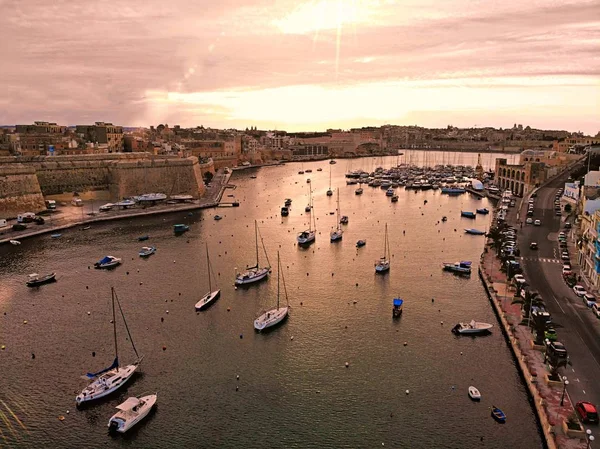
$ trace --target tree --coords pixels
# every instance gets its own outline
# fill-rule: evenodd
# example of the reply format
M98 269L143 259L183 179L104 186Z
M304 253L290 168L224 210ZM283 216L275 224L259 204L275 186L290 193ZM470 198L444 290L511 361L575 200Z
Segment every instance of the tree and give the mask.
M524 317L524 321L527 321L527 325L529 325L530 311L531 307L536 306L540 306L544 304L544 303L538 292L527 289L525 291L524 297L522 296L515 297L512 302L512 304L521 304L522 314Z
M564 207L565 212L570 213L572 209L572 208L571 204L566 204Z
M494 227L489 230L489 231L487 235L488 238L492 240L492 244L491 244L495 249L497 255L499 255L501 247L502 247L502 242L503 236L500 229L498 227Z
M208 171L204 173L203 177L205 184L209 184L212 180L214 176L212 172Z

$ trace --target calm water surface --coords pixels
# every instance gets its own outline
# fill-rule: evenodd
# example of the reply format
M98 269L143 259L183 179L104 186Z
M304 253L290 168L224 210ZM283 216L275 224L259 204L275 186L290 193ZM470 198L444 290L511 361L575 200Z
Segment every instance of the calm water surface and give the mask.
M0 250L0 344L7 346L0 354L0 447L66 447L349 448L389 447L396 448L541 448L537 425L521 380L476 273L466 280L441 271L441 262L478 259L483 249L483 237L464 235L464 227L488 228L489 217L478 216L475 222L460 218L460 211L491 205L466 195L452 198L433 191L416 192L399 189L399 202L391 203L382 190L369 188L359 197L343 178L345 170L395 163L395 158L340 161L332 167L332 187L340 192L341 212L351 217L342 241L331 245L328 233L335 224L336 196L326 197L330 167L327 161L303 165L314 173L299 176L297 163L238 174L231 179L239 188L226 192L242 202L242 207L111 222L85 231L67 230L59 240L47 236L25 240L19 248L4 244ZM145 355L139 374L120 392L83 410L75 409L74 397L86 383L80 376L109 365L114 356L110 310L110 287L115 286L139 351ZM264 284L234 290L234 269L254 262L254 219L259 225L272 266L280 250L291 310L287 323L267 334L255 334L252 323L259 310L276 304L276 270ZM106 425L116 406L129 396L158 391L157 411L129 434L115 438L108 436ZM206 312L194 313L194 304L208 289L204 243L208 243L222 298ZM309 223L304 210L308 200L307 177L311 177L318 234L316 243L308 249L297 248L294 236ZM495 324L494 332L486 338L457 338L449 331L456 322L473 318ZM382 255L384 223L388 223L393 265L388 275L375 276L373 262ZM24 287L27 273L57 271L59 282L34 289ZM87 269L106 253L124 258L124 264L112 272ZM139 258L137 236L148 233L159 251L146 261ZM126 364L134 359L119 319L120 360ZM492 403L502 408L509 417L506 425L497 425L489 415ZM390 302L397 295L405 299L404 315L393 321ZM476 385L484 396L480 404L469 401L467 386ZM173 237L172 224L189 223L192 231L181 237ZM290 216L282 219L278 212L287 196L293 200ZM367 245L357 251L355 241L367 238ZM225 218L214 222L217 213Z

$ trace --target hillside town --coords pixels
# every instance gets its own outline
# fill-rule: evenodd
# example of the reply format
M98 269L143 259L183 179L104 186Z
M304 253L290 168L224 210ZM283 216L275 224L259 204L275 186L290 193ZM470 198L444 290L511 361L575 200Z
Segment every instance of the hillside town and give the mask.
M137 152L144 152L156 155L195 156L201 159L212 159L216 168L225 167L234 167L243 163L255 165L277 160L315 160L333 157L351 157L393 155L400 149L418 149L427 150L520 153L524 150L550 150L561 153L581 153L587 146L600 144L600 132L594 137L586 136L582 133L559 130L538 130L518 123L507 129L483 128L458 128L450 125L445 128L433 129L416 126L403 126L389 125L348 129L329 129L324 132L289 133L285 131L259 130L254 127L243 130L206 128L202 126L186 128L176 125L161 124L147 128L130 128L106 122L97 122L91 125L68 126L50 122L37 121L32 124L0 127L0 156L48 156Z

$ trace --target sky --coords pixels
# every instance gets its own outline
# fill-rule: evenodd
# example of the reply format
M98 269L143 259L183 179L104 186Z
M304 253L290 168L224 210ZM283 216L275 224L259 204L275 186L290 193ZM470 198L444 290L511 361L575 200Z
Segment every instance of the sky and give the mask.
M38 119L70 125L106 121L125 126L173 125L244 129L251 126L292 131L307 131L389 124L440 127L451 125L462 127L511 127L515 123L546 129L563 129L595 135L600 129L600 3L596 0L514 0L506 3L496 0L176 0L0 0L0 124L30 123Z

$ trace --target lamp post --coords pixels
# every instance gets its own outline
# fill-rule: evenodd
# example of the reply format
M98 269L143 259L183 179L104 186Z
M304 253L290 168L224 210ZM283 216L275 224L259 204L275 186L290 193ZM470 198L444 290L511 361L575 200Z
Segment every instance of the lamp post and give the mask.
M594 437L592 434L592 430L588 429L586 431L587 440L587 444L586 449L590 449L591 445L591 442L593 442L595 438Z
M563 390L561 398L560 406L562 407L564 403L564 400L566 389L569 383L566 376L563 376Z

